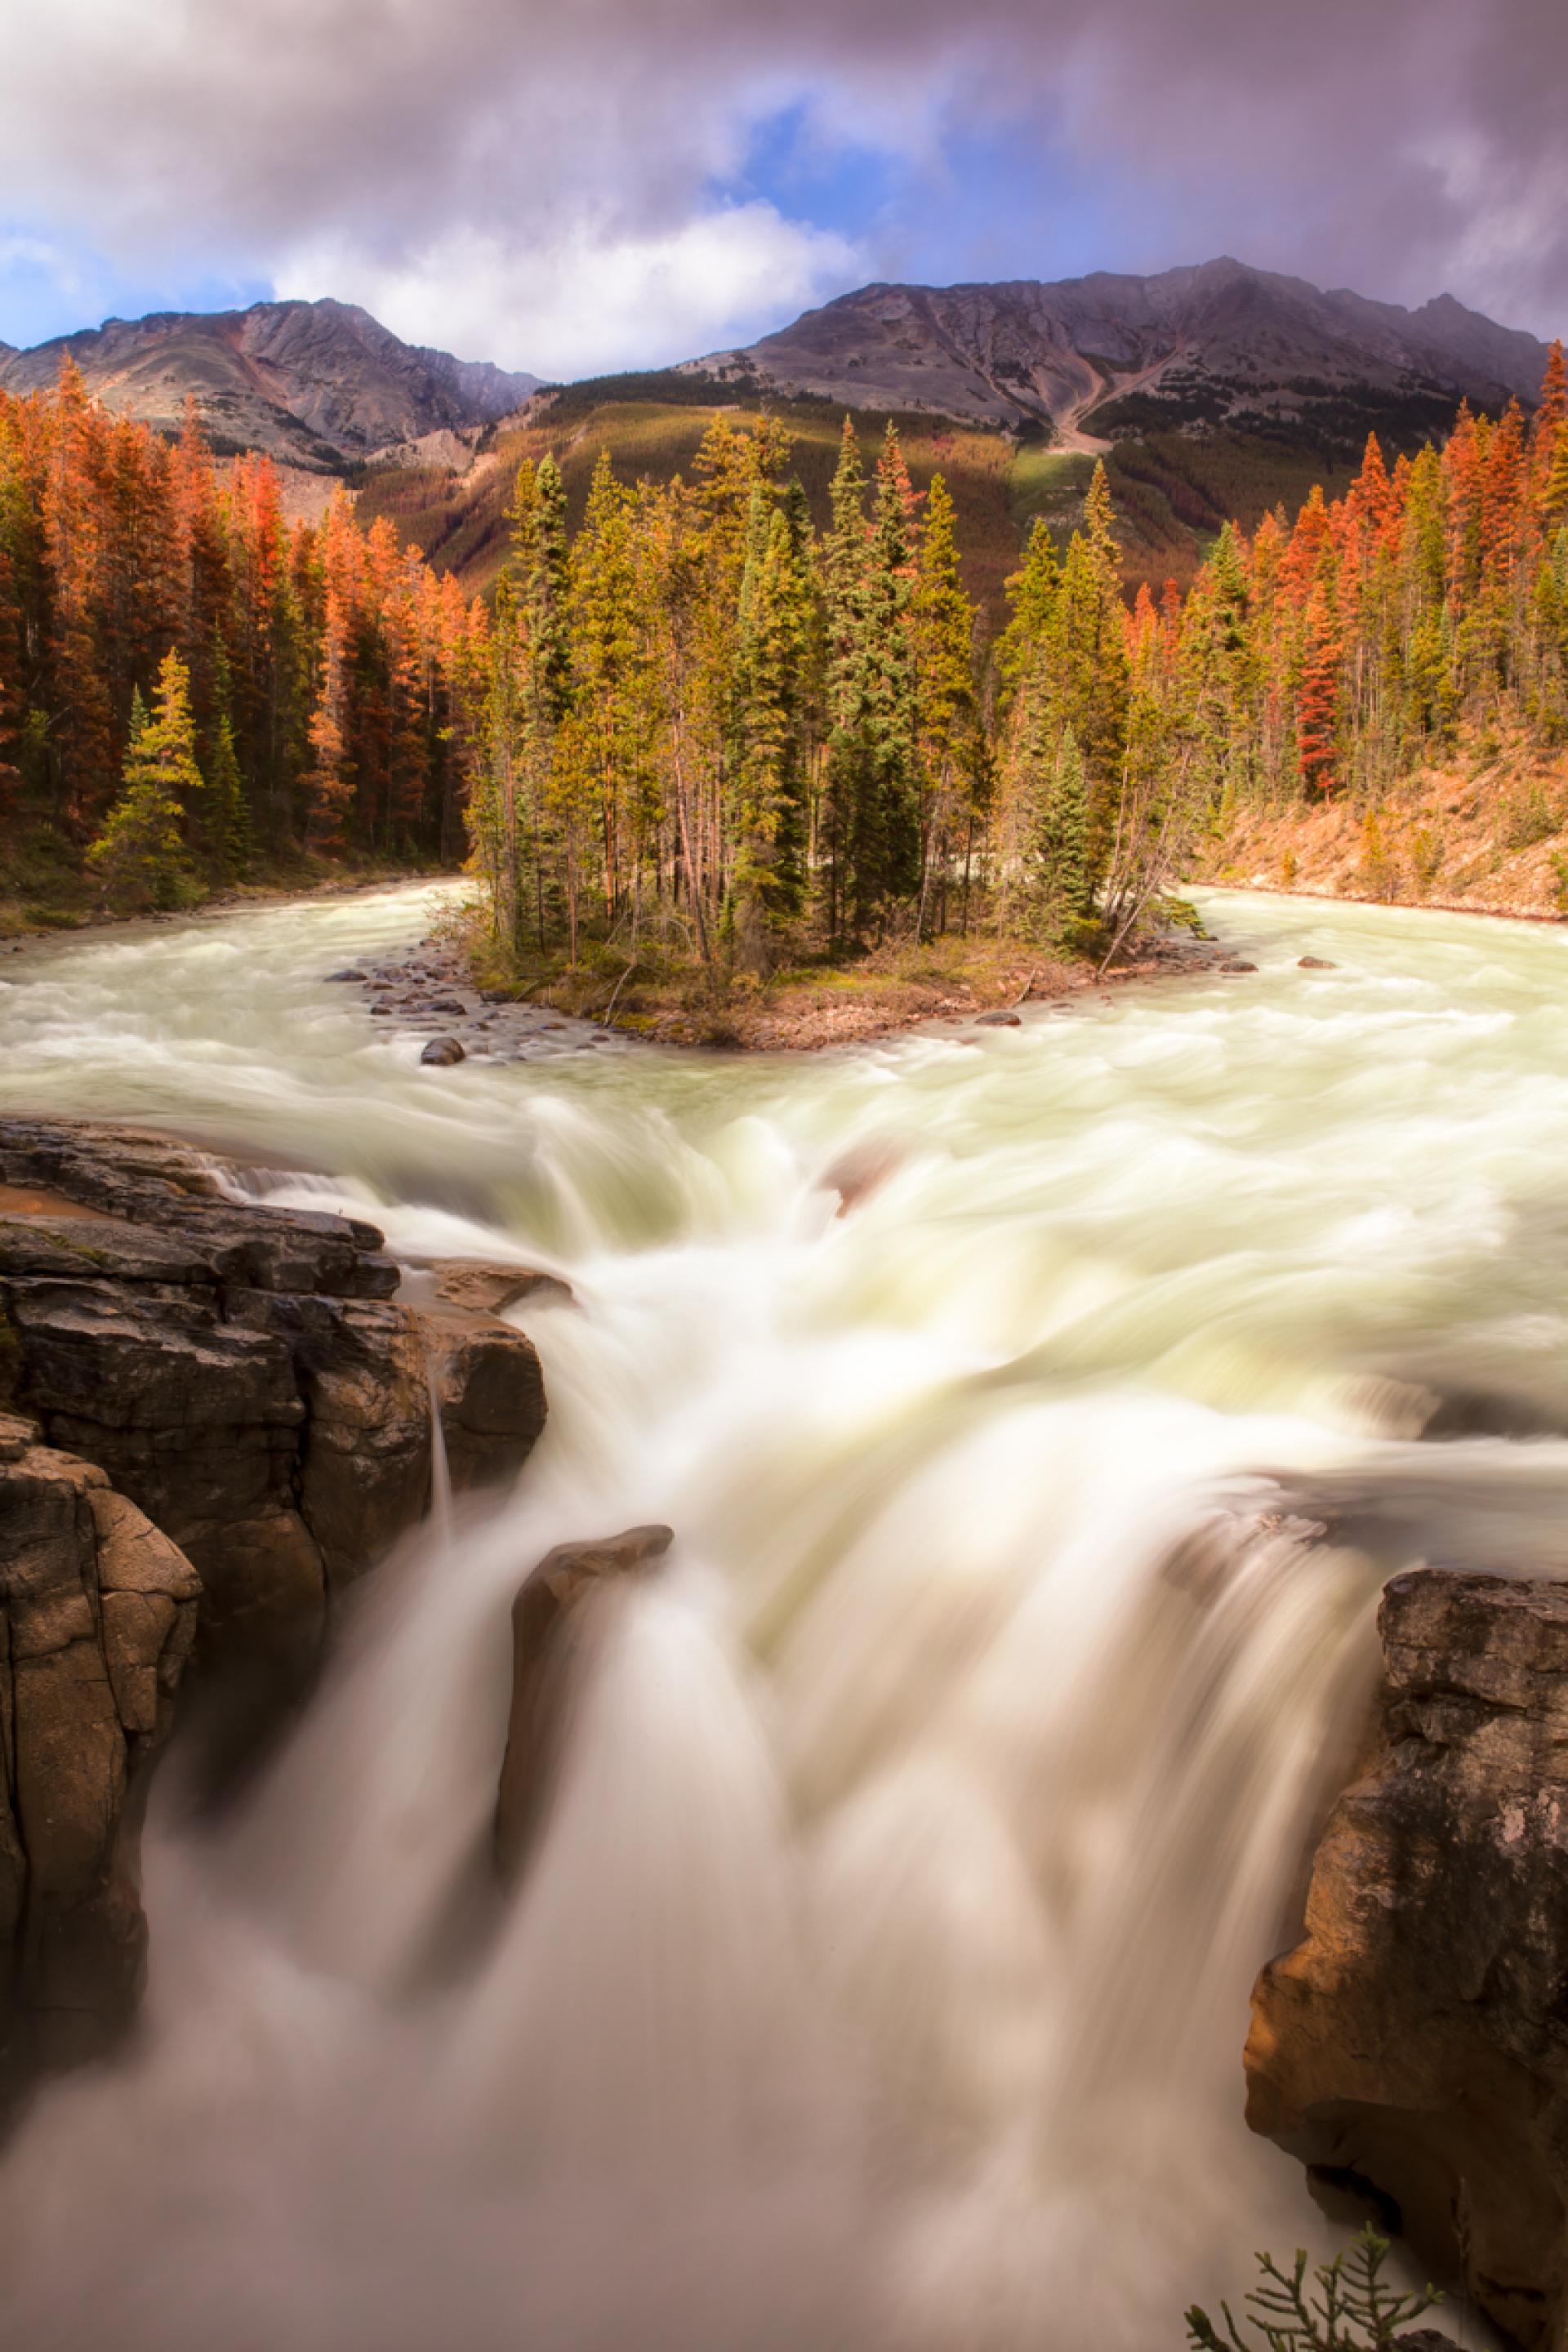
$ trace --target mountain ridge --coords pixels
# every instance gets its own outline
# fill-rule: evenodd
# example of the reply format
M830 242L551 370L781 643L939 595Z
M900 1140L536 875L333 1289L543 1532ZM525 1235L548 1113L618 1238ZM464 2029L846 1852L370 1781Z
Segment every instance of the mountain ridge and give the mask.
M16 394L51 387L67 355L80 367L89 390L110 407L168 431L178 428L187 396L194 396L209 437L221 452L257 448L305 471L331 473L434 431L485 426L513 412L537 389L538 378L404 342L361 308L330 299L264 302L221 312L154 311L135 321L113 319L24 350L0 343L0 387Z
M1495 409L1511 396L1534 401L1548 347L1525 331L1505 328L1443 293L1415 310L1246 265L1228 257L1144 276L1104 271L1057 281L1016 279L933 288L883 280L837 298L752 344L687 364L694 371L783 393L938 414L1016 431L1053 430L1067 446L1169 424L1189 431L1239 422L1291 429L1335 419L1348 390L1375 425L1377 412L1452 406L1459 396Z

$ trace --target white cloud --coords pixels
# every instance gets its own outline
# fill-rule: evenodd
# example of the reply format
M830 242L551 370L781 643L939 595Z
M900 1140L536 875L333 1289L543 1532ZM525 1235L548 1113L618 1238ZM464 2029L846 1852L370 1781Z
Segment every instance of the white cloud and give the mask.
M786 316L863 281L865 259L845 237L787 219L770 203L757 200L707 211L668 231L642 236L568 224L549 240L465 227L447 233L403 258L388 261L340 236L317 239L289 254L277 273L279 294L310 299L330 294L359 303L400 336L558 380L610 372L629 362L658 366L746 341Z

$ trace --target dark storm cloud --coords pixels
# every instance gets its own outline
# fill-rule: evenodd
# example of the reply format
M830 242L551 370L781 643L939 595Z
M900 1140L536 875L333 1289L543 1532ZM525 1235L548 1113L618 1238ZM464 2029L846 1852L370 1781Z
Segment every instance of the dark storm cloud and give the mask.
M0 112L0 205L29 227L137 251L195 251L304 287L327 273L388 303L491 299L548 311L625 298L641 270L667 268L673 333L710 275L731 279L715 318L744 312L748 269L788 301L921 248L921 171L940 173L945 146L993 131L1017 153L1016 219L997 228L1007 252L1033 253L1031 139L1067 155L1097 189L1120 239L1106 264L1151 267L1221 251L1413 300L1446 287L1504 319L1550 329L1568 315L1568 171L1560 116L1568 76L1568 8L1562 0L14 0ZM753 201L711 236L718 191L742 168L754 126L786 107L804 108L820 134L904 159L905 218L819 223L816 236Z

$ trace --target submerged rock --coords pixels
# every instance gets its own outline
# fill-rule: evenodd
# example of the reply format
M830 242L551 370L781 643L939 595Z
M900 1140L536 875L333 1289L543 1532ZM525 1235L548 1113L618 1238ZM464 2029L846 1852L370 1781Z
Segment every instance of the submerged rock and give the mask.
M1354 2171L1397 2203L1404 2230L1426 2261L1445 2266L1506 2336L1524 2347L1559 2343L1564 2316L1568 2154L1568 1587L1427 1570L1394 1578L1384 1593L1380 1621L1384 1659L1380 1738L1367 1770L1341 1799L1315 1855L1304 1941L1261 1974L1247 2053L1249 2123L1310 2163Z
M552 1303L572 1303L574 1295L570 1285L563 1278L537 1269L499 1262L455 1259L440 1262L434 1270L434 1287L437 1297L445 1303L465 1310L498 1316L525 1297Z
M1339 967L1330 960L1310 955L1305 955L1299 959L1299 968L1305 970L1333 970Z
M455 1066L467 1058L466 1049L458 1039L449 1034L430 1039L421 1052L420 1059L422 1064L444 1066Z
M638 1526L612 1538L555 1547L538 1565L517 1593L512 1611L512 1693L507 1745L500 1779L495 1829L497 1867L509 1880L520 1871L545 1810L587 1606L607 1580L644 1572L661 1559L674 1540L672 1528L659 1525Z

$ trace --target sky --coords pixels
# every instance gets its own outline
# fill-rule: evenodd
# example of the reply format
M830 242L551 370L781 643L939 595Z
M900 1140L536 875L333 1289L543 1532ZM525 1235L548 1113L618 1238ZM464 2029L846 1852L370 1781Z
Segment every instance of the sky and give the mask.
M402 337L558 380L671 362L746 341L832 296L877 278L930 283L1159 268L1221 255L1413 305L1446 290L1498 320L1549 336L1568 329L1568 0L5 0L0 95L0 340L23 345L113 316L326 294L363 304Z

